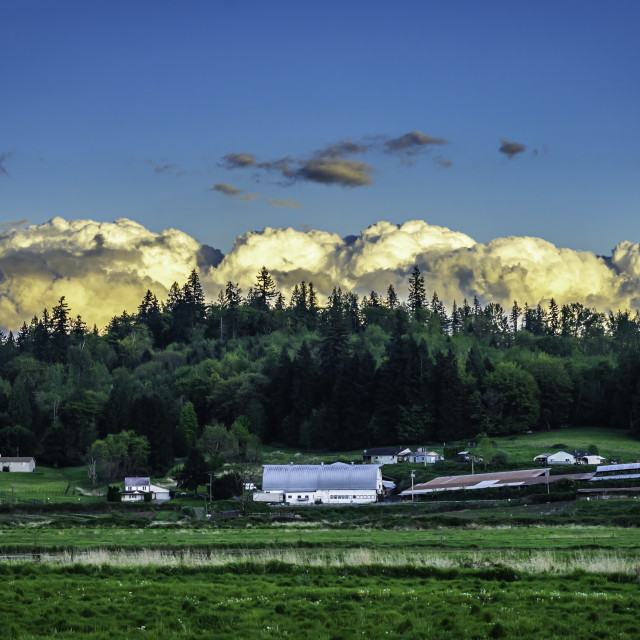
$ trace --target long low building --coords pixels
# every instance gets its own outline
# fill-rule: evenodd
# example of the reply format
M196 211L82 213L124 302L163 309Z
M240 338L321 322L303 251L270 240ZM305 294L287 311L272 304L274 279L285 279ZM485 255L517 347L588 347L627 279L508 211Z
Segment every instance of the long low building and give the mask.
M284 503L292 505L331 504L338 505L375 503L385 492L380 466L376 464L356 465L337 462L329 465L263 465L263 473L262 490L254 493L254 500L271 503Z
M542 481L541 476L545 476L548 482L550 478L550 469L546 468L478 474L440 477L434 479L426 483L416 485L400 493L401 498L409 499L413 496L417 496L440 491L485 489L512 486L522 486Z
M640 463L629 463L627 464L603 465L598 466L595 473L590 481L609 480L640 479Z

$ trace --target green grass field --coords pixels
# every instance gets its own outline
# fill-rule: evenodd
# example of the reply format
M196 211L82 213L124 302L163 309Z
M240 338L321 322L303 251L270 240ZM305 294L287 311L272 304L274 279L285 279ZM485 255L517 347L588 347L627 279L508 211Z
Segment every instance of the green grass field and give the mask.
M137 638L312 638L316 640L380 639L384 638L484 640L488 638L630 640L638 637L637 611L640 605L640 500L567 501L535 504L443 502L334 508L265 508L251 517L216 520L198 519L190 507L203 504L201 500L181 499L174 510L147 505L107 505L104 498L88 495L91 488L84 467L58 470L41 467L33 474L0 474L0 625L2 637L24 640L49 637L102 639ZM533 456L562 444L571 449L596 444L602 454L630 461L640 458L640 444L623 432L568 429L496 440L496 446L524 467L530 467ZM264 463L311 463L361 459L361 451L319 455L266 447ZM393 465L401 477L415 465ZM228 510L235 506L231 500L220 505Z

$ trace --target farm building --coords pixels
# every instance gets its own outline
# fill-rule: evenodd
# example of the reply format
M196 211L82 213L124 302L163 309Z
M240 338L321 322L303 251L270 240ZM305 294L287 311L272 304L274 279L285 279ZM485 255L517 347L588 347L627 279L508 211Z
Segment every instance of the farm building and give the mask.
M630 463L628 464L604 465L599 465L590 481L607 480L640 479L640 463Z
M606 459L598 455L590 454L585 451L573 451L559 451L555 453L544 453L537 456L532 459L543 466L558 465L591 464L600 464Z
M439 477L423 484L418 484L400 493L400 497L406 499L412 499L412 496L418 496L438 491L461 490L469 490L493 488L512 486L522 486L535 483L536 479L542 476L549 478L550 469L534 469L528 470L454 476Z
M254 501L300 505L325 504L363 504L376 502L385 490L379 465L351 465L338 462L330 465L263 465L262 491L254 493Z
M0 456L0 472L32 472L36 470L35 458L31 457L12 457Z
M407 462L409 457L412 453L410 449L401 447L381 447L365 450L363 453L363 464L393 464L403 462Z
M151 484L149 477L125 477L123 490L121 493L121 502L133 502L144 501L145 494L151 493L153 502L163 502L170 499L170 493L168 489Z

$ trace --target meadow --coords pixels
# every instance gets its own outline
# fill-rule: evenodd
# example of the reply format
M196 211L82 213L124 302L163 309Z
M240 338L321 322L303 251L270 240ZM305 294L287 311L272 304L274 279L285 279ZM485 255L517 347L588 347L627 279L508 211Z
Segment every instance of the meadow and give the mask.
M57 470L41 467L34 474L0 474L0 622L3 637L25 640L53 636L60 638L313 638L317 640L396 637L477 640L488 638L636 639L640 594L640 500L533 502L528 500L418 503L334 508L269 508L259 504L249 517L202 519L204 501L187 497L163 506L107 504L89 484L84 467ZM578 449L595 443L604 455L636 460L639 444L623 432L568 429L496 440L496 448L507 451L511 460L524 462L559 443ZM329 462L359 458L360 451L315 455L267 447L264 462ZM234 501L214 503L216 511L233 510ZM395 465L401 478L415 465Z

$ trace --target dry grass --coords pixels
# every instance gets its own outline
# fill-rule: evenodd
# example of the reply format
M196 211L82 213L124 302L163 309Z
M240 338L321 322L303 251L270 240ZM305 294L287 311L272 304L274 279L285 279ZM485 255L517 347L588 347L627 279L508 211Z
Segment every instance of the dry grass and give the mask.
M123 567L152 566L172 566L195 567L222 566L232 563L243 563L266 564L275 561L298 566L335 566L342 567L370 565L389 566L430 567L446 569L457 568L484 569L494 567L506 567L522 573L566 575L577 570L589 573L604 574L616 573L640 577L640 557L636 554L605 550L573 551L505 551L499 552L476 551L467 553L380 551L361 548L343 550L305 550L293 549L271 550L220 550L212 551L190 550L173 551L161 550L143 550L139 551L92 549L84 551L43 554L36 556L10 556L3 558L4 562L38 561L45 564L61 566L77 564L90 565L105 565Z

